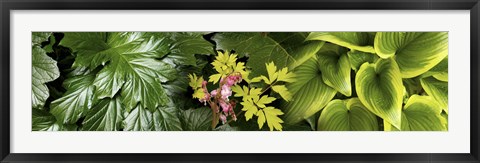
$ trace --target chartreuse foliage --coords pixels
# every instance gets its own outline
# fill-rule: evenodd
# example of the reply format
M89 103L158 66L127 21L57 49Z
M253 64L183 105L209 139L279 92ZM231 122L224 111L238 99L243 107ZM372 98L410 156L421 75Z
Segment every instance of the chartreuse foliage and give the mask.
M212 32L76 32L33 32L32 37L32 130L37 131L221 131L255 130L268 131L278 130L361 131L448 131L448 32Z

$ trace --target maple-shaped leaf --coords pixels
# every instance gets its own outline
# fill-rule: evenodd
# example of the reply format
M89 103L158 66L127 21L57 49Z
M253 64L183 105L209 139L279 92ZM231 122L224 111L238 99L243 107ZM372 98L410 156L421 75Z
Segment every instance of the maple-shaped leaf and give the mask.
M60 43L61 45L72 48L73 52L78 53L73 66L87 66L92 69L104 64L104 66L98 73L95 78L94 83L96 87L95 94L98 99L111 98L121 90L121 95L122 101L128 112L139 103L143 108L147 108L153 113L157 107L166 105L168 98L161 83L175 79L176 70L170 65L157 59L169 53L169 42L164 38L157 37L148 33L142 32L66 32L64 37Z

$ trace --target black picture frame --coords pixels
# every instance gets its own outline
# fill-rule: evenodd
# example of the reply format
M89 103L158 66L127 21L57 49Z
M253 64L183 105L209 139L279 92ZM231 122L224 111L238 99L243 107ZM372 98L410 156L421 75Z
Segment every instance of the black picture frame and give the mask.
M1 24L0 29L2 38L0 44L1 53L0 58L0 157L1 162L138 162L150 162L154 161L163 162L414 162L418 163L445 162L480 162L479 141L479 126L480 122L479 105L480 101L478 96L480 91L478 86L480 65L479 50L479 11L480 5L478 0L255 0L134 0L1 0ZM285 9L290 10L413 10L470 10L470 48L471 82L470 89L471 93L470 100L470 153L455 154L451 153L422 153L418 154L408 153L372 154L259 154L248 153L228 154L210 154L206 153L190 154L105 154L86 153L72 154L10 153L10 112L11 106L10 99L10 82L10 65L10 11L15 10L81 10L87 10L133 10L227 10L237 10L241 9L252 10L262 9L267 10Z

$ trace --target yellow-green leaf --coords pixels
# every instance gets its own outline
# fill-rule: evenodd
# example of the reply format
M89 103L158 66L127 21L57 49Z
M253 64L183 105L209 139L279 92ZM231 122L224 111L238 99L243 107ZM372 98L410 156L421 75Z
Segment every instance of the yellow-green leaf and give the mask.
M279 71L278 72L278 81L290 82L294 82L295 80L294 76L295 77L294 73L290 72L288 72L288 68L286 67L284 68Z
M274 82L277 78L278 77L277 68L274 63L275 62L269 62L271 63L266 63L266 66L269 78L269 83L266 84L268 84Z
M402 119L400 127L396 127L392 126L386 121L384 125L385 127L385 131L398 131L399 129L402 131L447 131L447 122L445 118L441 115L442 111L437 102L433 98L429 96L424 96L414 95L409 98L402 111Z
M358 70L362 64L367 62L369 63L373 63L379 58L376 54L363 52L359 51L349 51L347 54L348 56L351 68L355 71L359 71Z
M346 96L351 96L352 92L351 79L350 72L351 74L350 64L346 53L347 53L346 49L332 44L325 44L320 50L317 54L319 63L318 65L322 73L322 78L325 83L326 84Z
M261 110L258 110L256 114L258 117L257 122L259 126L259 129L261 129L266 121L266 118L264 113L263 110L259 109Z
M189 74L188 76L190 80L189 83L190 87L193 87L191 88L196 89L202 87L203 77L197 77L196 74Z
M286 101L290 101L292 97L291 93L288 90L285 86L286 85L274 85L273 87L272 85L272 90L280 94L281 97Z
M399 127L401 122L401 109L403 100L404 86L403 87L400 71L396 63L393 59L379 59L376 63L372 64L368 63L364 63L360 68L356 75L355 81L357 94L360 100L370 111L397 127Z
M354 98L347 100L333 100L328 104L322 112L319 119L317 124L318 130L323 131L378 131L378 126L377 117L372 113L362 104L358 98Z
M448 82L444 82L436 79L437 78L431 77L426 77L428 78L424 78L420 79L421 84L423 88L429 96L431 96L438 102L440 107L447 113L448 113Z
M265 118L269 128L270 128L270 131L277 130L282 131L282 127L281 123L284 121L277 116L285 114L279 109L277 109L273 107L267 107L263 109L262 109L265 116Z
M382 58L387 58L394 57L400 69L403 78L410 78L415 77L426 72L437 64L448 55L448 32L378 32L375 38L375 52Z
M248 101L244 101L240 103L243 107L242 110L245 111L245 117L247 121L252 118L252 116L258 112L258 108L252 103L254 102Z
M219 81L222 76L222 74L213 74L215 75L211 75L209 78L209 82L213 82L213 84L215 84Z
M362 51L364 52L375 53L375 52L374 48L369 44L371 44L372 36L370 35L366 32L311 32L309 36L308 36L306 40L320 40L330 42L334 44L349 48L350 49Z
M255 104L259 107L261 108L265 108L267 106L264 104L269 104L275 100L277 99L273 97L268 97L268 95L263 95L262 97L257 100L254 100Z
M311 116L319 111L330 101L331 101L337 92L332 88L328 86L323 82L322 77L322 73L318 67L318 61L315 55L312 58L296 68L292 72L296 74L296 81L291 83L287 83L286 86L292 95L292 100L288 102L282 100L280 107L285 113L283 119L286 123L291 124L295 124Z

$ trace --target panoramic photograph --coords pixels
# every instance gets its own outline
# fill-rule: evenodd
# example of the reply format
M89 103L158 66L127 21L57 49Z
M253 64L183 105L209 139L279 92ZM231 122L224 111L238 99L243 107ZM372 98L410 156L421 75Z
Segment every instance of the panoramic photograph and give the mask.
M31 97L32 111L32 131L265 131L440 131L448 131L448 32L262 32L57 32L32 32L32 93Z

